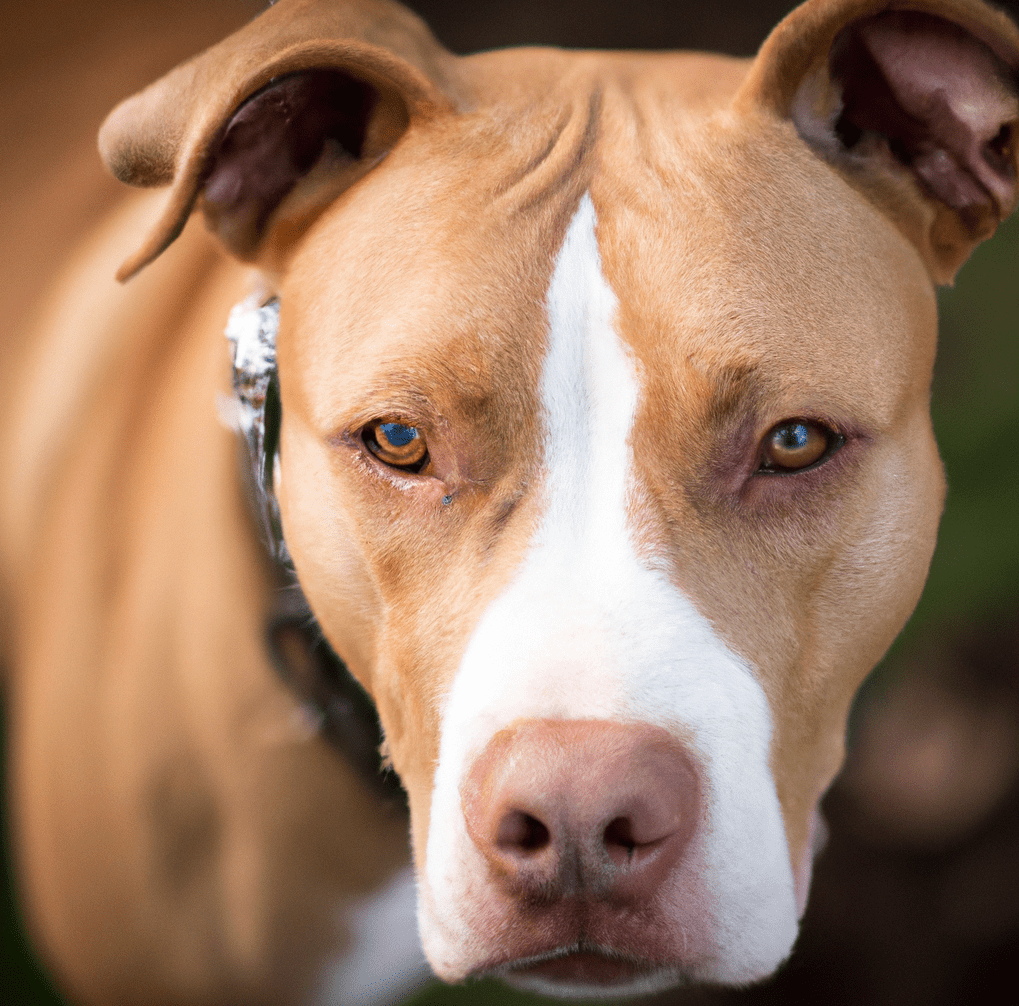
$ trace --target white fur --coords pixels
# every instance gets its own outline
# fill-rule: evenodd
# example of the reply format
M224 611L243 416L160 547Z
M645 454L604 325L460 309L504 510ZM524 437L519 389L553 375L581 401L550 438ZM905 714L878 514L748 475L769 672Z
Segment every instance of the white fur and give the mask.
M316 998L317 1006L387 1006L400 1002L410 993L423 986L431 975L421 950L415 919L415 887L412 867L408 867L395 875L384 888L347 907L342 914L342 923L349 939L342 958L328 972Z
M487 609L470 640L446 701L419 906L421 933L432 965L444 979L462 978L497 949L484 944L475 924L485 911L487 866L467 834L460 799L460 784L476 756L496 732L519 718L589 718L655 724L690 741L704 779L705 818L686 853L709 907L710 918L690 918L689 894L678 880L668 899L684 975L699 980L746 982L770 973L792 949L797 919L792 872L778 800L768 765L772 721L764 694L748 667L728 649L660 566L637 556L627 509L633 505L632 447L629 440L639 392L636 362L613 328L617 300L602 275L592 201L585 195L568 231L547 296L550 341L540 388L545 412L544 515L514 581Z

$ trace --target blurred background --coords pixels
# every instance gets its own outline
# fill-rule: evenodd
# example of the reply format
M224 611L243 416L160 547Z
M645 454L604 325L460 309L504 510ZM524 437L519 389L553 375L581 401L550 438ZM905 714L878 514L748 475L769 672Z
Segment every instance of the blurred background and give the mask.
M752 990L671 993L648 1002L693 1003L959 1004L1015 1003L1015 969L1019 954L1019 214L964 267L955 288L941 292L941 344L934 382L934 419L951 489L927 589L910 624L861 692L852 717L848 764L823 804L832 834L818 865L802 934L791 960L773 980ZM105 113L114 103L256 14L263 4L237 0L116 0L95 4L0 2L4 57L0 65L0 165L6 177L59 186L68 151L88 148ZM457 52L520 44L621 48L696 48L749 56L793 4L776 0L473 0L411 0L442 42ZM5 830L0 903L0 1002L6 1006L61 1003L24 941L15 904ZM416 1006L535 1004L541 1000L486 984L463 988L430 987L411 1001ZM3 212L9 226L25 226L25 242L59 250L60 233L38 233L5 195ZM98 215L117 193L94 158L90 215ZM34 281L14 262L1 285L24 292ZM1001 5L1019 17L1019 0ZM198 30L187 15L203 9ZM65 219L68 232L88 221Z

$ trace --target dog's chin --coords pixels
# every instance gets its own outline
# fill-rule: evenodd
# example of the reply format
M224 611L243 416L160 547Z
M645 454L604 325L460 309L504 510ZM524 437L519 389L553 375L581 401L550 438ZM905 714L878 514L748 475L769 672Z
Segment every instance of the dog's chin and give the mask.
M485 970L485 975L497 977L513 987L525 991L565 999L617 999L658 992L686 983L679 968L661 965L631 957L609 949L579 944L512 961Z

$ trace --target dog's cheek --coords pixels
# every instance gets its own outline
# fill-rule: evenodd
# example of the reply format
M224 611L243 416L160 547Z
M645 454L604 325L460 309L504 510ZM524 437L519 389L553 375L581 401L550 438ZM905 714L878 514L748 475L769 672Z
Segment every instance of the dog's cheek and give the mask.
M303 435L298 423L285 424L279 496L285 537L303 590L330 644L375 701L383 731L383 752L396 771L409 797L415 846L422 856L428 827L431 781L429 768L436 760L426 752L438 746L420 678L428 675L428 668L410 663L413 680L406 680L407 663L385 643L400 635L392 630L392 618L366 555L370 552L357 516L363 512L357 485L336 476L337 459L321 448L314 437Z
M836 478L819 483L794 476L761 480L782 489L784 501L761 520L761 506L719 507L706 500L697 513L684 515L706 537L684 542L677 556L676 575L728 645L749 663L766 694L775 725L770 761L785 824L791 864L797 877L806 877L805 853L817 804L842 765L845 724L854 693L906 621L922 589L934 543L944 490L939 459L923 402L888 429L860 444L849 465L841 465ZM725 547L733 539L743 543L739 551ZM679 526L684 513L678 509L672 526Z
M852 699L864 678L879 661L908 618L921 594L935 543L944 494L944 478L926 414L917 414L913 421L902 424L900 435L877 451L865 492L859 493L856 522L849 521L839 530L843 545L814 590L810 628L800 640L800 658L790 666L764 653L758 662L777 722L772 762L793 855L793 867L802 873L802 853L797 867L796 850L807 845L814 808L841 767L844 756L843 739Z
M372 669L376 662L380 601L366 565L344 485L335 478L328 450L306 429L299 415L287 414L281 432L281 447L277 486L284 536L303 590L329 642L368 692L373 693Z

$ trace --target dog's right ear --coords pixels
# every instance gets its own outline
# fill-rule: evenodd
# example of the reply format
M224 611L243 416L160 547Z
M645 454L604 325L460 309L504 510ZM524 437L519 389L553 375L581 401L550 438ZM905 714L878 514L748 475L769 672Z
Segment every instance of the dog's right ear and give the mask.
M122 265L117 277L124 281L158 256L178 235L199 201L209 225L238 257L252 261L270 246L279 249L301 233L329 202L373 168L413 122L451 113L462 104L456 80L455 57L442 48L418 17L390 0L282 0L225 41L180 66L112 111L101 129L98 146L106 164L117 178L135 186L172 186L165 211L143 246Z
M867 197L914 243L935 282L948 283L968 256L1019 205L1019 31L1007 16L976 0L809 0L786 17L768 37L737 96L735 106L742 114L766 114L790 121L811 149Z

